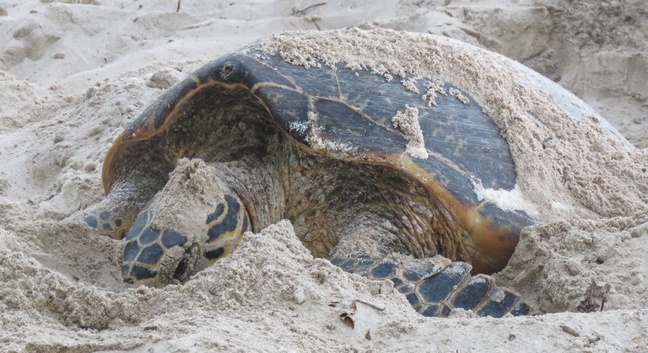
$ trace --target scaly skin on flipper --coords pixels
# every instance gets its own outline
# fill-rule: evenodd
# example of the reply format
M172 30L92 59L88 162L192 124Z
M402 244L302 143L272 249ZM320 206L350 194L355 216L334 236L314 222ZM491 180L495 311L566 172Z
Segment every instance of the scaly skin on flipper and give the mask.
M141 211L144 206L163 185L156 181L136 183L131 180L120 180L113 185L111 191L103 201L87 210L83 216L83 221L91 227L96 229L98 233L104 235L117 239L123 238L135 220L136 215Z
M453 309L471 310L479 316L501 317L507 314L516 316L528 314L532 312L531 306L522 300L518 294L508 289L496 286L492 277L485 275L470 276L471 266L464 262L457 262L451 263L448 259L436 257L423 261L412 261L406 269L398 262L388 259L378 259L360 258L352 260L347 260L334 258L330 261L344 270L377 280L386 279L393 281L396 290L403 294L416 310L425 316L449 316Z
M475 188L510 191L515 188L517 176L508 145L497 126L473 95L450 83L408 74L392 81L367 69L350 69L343 63L306 68L288 63L279 54L269 53L254 45L211 62L162 95L116 139L104 162L103 179L108 198L90 210L85 223L117 238L128 228L123 274L125 283L161 286L167 283L180 283L210 263L231 252L245 230L257 231L286 217L293 223L298 237L314 255L331 259L350 272L392 280L417 310L426 315L447 315L452 308L470 309L481 315L525 314L531 310L514 292L497 287L487 274L503 269L514 250L521 230L535 221L523 211L507 209L478 195ZM170 172L191 176L191 172L176 166L183 157L204 160L214 171L215 183L200 192L222 196L200 205L184 201L176 216L203 227L195 231L164 221L162 197L173 198L163 187L183 184L168 177ZM346 262L342 242L359 234L347 231L361 214L371 215L362 225L377 232L363 246L376 248L371 257ZM411 134L400 119L408 112L415 112L422 139L414 154ZM415 258L406 268L383 258L390 253L403 253ZM420 96L431 83L440 91L433 105ZM437 255L450 259L446 267L430 267L428 259ZM410 268L417 268L427 274L418 277ZM417 89L404 89L404 80Z

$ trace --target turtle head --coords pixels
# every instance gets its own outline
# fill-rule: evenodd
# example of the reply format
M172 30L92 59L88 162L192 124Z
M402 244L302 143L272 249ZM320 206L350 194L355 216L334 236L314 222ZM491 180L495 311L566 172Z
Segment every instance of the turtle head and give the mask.
M249 220L246 210L236 195L226 194L207 216L191 218L199 224L187 228L180 225L180 230L169 228L161 229L156 226L154 209L155 199L151 201L139 215L126 235L127 243L125 247L122 272L123 282L128 285L144 285L158 287L171 283L182 283L192 275L232 252L239 242L243 233L249 229ZM195 214L196 210L188 210L187 215Z

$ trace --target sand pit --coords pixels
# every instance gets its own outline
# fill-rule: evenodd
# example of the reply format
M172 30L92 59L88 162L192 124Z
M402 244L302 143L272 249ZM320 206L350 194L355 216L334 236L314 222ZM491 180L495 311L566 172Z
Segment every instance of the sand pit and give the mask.
M648 260L648 110L647 106L648 16L640 0L620 5L590 1L568 4L550 1L481 2L478 6L466 1L360 3L350 7L343 2L307 3L245 1L215 4L205 1L184 1L176 12L177 2L135 1L0 1L0 352L191 352L223 350L246 352L380 352L401 351L480 352L558 351L583 352L641 352L648 343L647 288ZM495 319L474 317L470 312L458 312L448 319L424 318L386 284L348 274L322 259L314 259L298 240L289 222L282 221L256 235L247 234L235 255L208 268L183 285L151 288L124 289L119 271L124 243L95 235L89 228L65 218L102 199L101 166L114 137L162 92L211 59L261 38L284 30L333 29L351 26L427 32L457 39L504 54L540 72L573 91L609 120L635 147L608 136L604 140L597 122L586 119L574 126L530 127L503 113L493 118L508 126L507 135L520 172L530 177L520 182L521 191L533 199L546 223L527 228L508 267L497 275L499 283L513 287L550 314L533 317ZM354 328L340 319L340 314L354 314ZM536 144L557 131L563 132L545 145Z

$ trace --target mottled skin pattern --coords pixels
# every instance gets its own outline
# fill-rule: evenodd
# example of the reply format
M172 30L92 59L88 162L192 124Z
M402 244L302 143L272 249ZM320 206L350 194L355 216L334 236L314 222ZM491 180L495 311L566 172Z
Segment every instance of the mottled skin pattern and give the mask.
M362 258L346 261L336 258L332 262L344 269L372 279L390 279L400 293L404 294L413 307L424 316L448 316L453 309L460 308L466 310L471 310L479 316L489 316L498 317L507 312L515 316L528 314L532 311L527 303L519 301L519 297L516 293L505 288L498 288L495 284L493 278L482 274L470 276L471 266L464 262L449 263L448 259L442 259L435 257L426 262L415 263L408 266L392 260L386 260L378 262L366 258Z
M471 277L470 271L490 273L501 269L509 259L522 228L532 222L525 213L504 211L491 204L478 200L473 191L475 179L490 188L513 189L516 174L508 149L497 128L465 91L470 103L443 96L432 106L397 82L387 82L381 75L339 68L307 69L285 63L282 59L252 49L213 61L163 95L121 134L107 155L102 175L107 198L85 212L85 222L102 234L127 240L122 271L125 282L160 286L172 282L183 282L198 268L196 258L211 262L232 252L245 230L257 231L286 217L293 222L297 234L314 255L328 258L346 270L374 278L390 278L418 311L427 316L446 316L452 308L474 309L480 315L526 314L530 308L513 292L496 287L489 276ZM157 229L152 225L154 196L165 185L179 158L200 158L216 168L216 174L225 202L213 205L211 213L200 214L187 205L186 214L208 225L207 242L198 246L192 243L192 235L179 233L173 229ZM406 154L407 139L390 119L407 105L417 107L430 158L417 160ZM384 257L395 252L420 258L404 265ZM446 260L428 259L441 254Z

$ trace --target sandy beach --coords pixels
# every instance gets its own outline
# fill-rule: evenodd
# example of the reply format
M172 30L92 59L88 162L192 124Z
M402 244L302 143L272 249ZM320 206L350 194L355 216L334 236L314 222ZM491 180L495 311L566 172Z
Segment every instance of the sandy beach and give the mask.
M449 352L643 352L648 344L648 19L648 8L643 1L462 0L358 2L328 1L243 0L230 2L126 0L0 0L0 352ZM215 263L183 284L156 288L125 288L120 273L124 242L102 237L69 216L104 199L100 168L113 140L159 95L209 61L270 35L299 30L325 31L346 38L330 48L313 46L305 39L300 48L331 59L368 57L355 44L378 36L408 40L400 31L438 35L427 41L440 48L455 48L446 37L496 52L535 70L574 93L604 117L624 138L616 138L592 118L569 125L557 122L512 124L507 113L526 103L541 111L544 97L499 76L500 85L484 91L491 56L484 54L482 76L463 75L462 65L416 68L474 90L477 99L490 103L505 90L526 93L499 106L484 106L498 125L510 127L504 135L515 158L521 192L538 207L540 222L526 229L507 268L494 275L500 285L513 288L546 314L528 317L481 318L460 309L447 318L424 318L388 284L352 275L322 259L314 258L298 239L289 220L274 224L257 234L247 233L233 255ZM407 70L413 47L389 54ZM279 40L285 53L293 42L289 34ZM457 53L443 49L440 58L450 60ZM340 319L341 315L353 315L354 325ZM373 65L384 64L378 55Z

